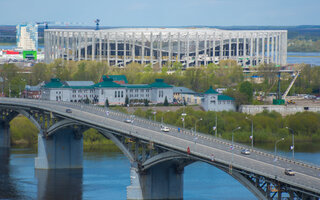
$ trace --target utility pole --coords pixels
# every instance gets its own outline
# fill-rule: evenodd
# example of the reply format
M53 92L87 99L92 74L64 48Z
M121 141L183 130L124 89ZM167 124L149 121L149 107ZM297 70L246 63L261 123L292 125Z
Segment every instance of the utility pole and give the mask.
M216 112L215 121L215 137L217 137L217 124L218 126L217 121L217 114Z

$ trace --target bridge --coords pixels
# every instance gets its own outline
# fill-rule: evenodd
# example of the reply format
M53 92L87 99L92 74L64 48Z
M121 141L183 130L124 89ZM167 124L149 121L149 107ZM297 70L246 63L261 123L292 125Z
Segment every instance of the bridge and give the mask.
M130 161L131 165L130 174L131 184L127 188L127 199L183 199L183 175L184 167L194 162L200 161L207 163L224 171L241 183L259 199L320 199L320 167L312 164L279 156L257 149L252 149L250 155L244 155L240 153L242 149L249 148L244 145L236 144L231 148L232 142L201 133L195 133L188 130L181 130L176 127L170 126L170 132L160 132L160 123L136 117L133 123L123 122L131 116L96 106L76 103L49 101L6 98L0 98L0 147L10 147L10 131L9 122L20 113L25 116L39 129L38 140L38 155L35 160L35 169L61 169L82 168L82 156L83 152L82 133L89 128L94 128L107 138L113 141ZM297 172L295 176L284 175L285 168L290 168Z

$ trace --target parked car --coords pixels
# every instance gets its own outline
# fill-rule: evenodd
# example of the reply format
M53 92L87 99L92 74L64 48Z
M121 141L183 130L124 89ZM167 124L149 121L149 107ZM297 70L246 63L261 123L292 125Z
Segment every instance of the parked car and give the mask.
M66 113L72 113L72 110L70 109L66 109Z
M250 150L248 149L243 149L242 151L241 149L241 154L248 155L250 155Z
M295 174L295 173L292 169L286 168L284 172L286 175L290 176L294 176Z
M161 129L161 131L165 132L169 132L170 130L168 127L164 126L162 126Z

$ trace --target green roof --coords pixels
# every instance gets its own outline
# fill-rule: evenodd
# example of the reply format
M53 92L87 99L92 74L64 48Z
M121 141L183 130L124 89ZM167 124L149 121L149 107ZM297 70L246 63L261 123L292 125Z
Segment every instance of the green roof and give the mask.
M226 95L218 95L218 100L233 100L235 99L231 97Z
M129 84L131 85L127 84L129 85L123 85L126 86L128 88L133 88L131 89L138 88L151 88L149 85L145 84Z
M59 80L61 79L56 78L52 78L51 81L43 86L45 88L68 88L68 86L66 86Z
M213 89L211 85L210 88L203 94L218 94L218 92Z
M125 75L108 75L108 77L113 79L113 81L122 81L125 83L123 84L128 84L128 83L127 79Z
M125 87L125 86L115 83L112 78L108 78L104 76L103 79L103 81L98 83L93 86L96 88L112 88L110 87L116 88Z
M174 87L168 84L163 82L163 79L156 79L154 83L149 84L150 87L153 88L169 88Z

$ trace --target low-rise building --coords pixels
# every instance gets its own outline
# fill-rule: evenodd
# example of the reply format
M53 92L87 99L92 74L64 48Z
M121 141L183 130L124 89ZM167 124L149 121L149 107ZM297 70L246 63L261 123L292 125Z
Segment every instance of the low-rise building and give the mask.
M236 109L235 102L233 98L226 95L220 94L215 90L211 87L204 93L204 95L202 99L202 106L205 111L235 111Z
M174 101L178 103L184 103L193 105L197 104L201 104L201 100L203 95L193 91L193 90L190 89L185 87L174 87L173 89Z

